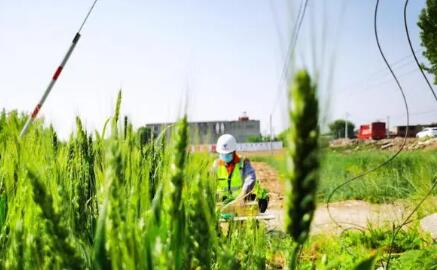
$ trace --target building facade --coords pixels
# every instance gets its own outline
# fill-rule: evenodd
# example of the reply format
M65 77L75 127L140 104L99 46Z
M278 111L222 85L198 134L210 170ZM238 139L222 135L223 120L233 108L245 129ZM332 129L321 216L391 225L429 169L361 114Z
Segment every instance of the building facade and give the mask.
M247 116L243 116L235 121L216 121L194 122L190 122L189 125L190 135L192 144L214 144L221 135L226 134L232 134L237 140L240 143L248 142L249 137L261 135L260 128L260 120L250 120ZM153 135L155 137L159 136L163 130L167 129L168 136L171 132L173 123L155 123L151 124L147 124L146 127L150 128Z

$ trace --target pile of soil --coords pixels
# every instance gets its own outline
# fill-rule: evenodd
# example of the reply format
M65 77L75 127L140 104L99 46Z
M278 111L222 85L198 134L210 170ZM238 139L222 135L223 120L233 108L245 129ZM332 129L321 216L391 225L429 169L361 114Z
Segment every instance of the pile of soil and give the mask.
M358 150L371 149L390 150L395 151L400 149L404 143L404 138L397 137L395 138L386 139L378 140L370 140L348 139L338 139L330 141L329 146L332 149L343 149ZM405 145L404 150L410 151L419 150L437 150L437 138L417 139L419 138L407 138Z

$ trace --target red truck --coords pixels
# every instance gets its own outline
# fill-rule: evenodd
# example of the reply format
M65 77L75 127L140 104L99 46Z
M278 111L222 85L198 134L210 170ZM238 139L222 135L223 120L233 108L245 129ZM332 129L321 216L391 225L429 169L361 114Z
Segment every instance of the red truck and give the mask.
M373 123L362 125L361 125L359 130L358 137L360 139L366 140L367 139L372 139L377 140L381 139L386 138L386 126L384 122L371 122Z

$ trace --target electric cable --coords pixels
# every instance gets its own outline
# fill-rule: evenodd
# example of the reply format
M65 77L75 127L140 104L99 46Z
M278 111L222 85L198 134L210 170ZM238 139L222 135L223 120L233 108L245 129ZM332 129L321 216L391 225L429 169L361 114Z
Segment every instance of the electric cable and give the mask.
M404 25L407 38L410 49L413 55L415 61L420 71L436 101L437 103L437 95L434 90L429 80L425 74L422 67L419 62L413 47L410 36L409 31L407 20L407 12L409 0L407 0L405 1L404 10Z
M281 100L280 97L282 81L285 78L287 78L289 69L289 64L294 53L296 45L298 40L301 27L302 27L308 5L309 0L305 0L300 2L299 10L294 26L290 40L285 57L286 57L278 84L277 93L272 110L271 114L273 114L278 106L277 107L277 103Z
M361 178L368 174L381 168L387 165L397 157L401 153L405 146L408 133L409 125L409 114L408 103L405 94L401 85L396 75L395 75L382 50L379 39L377 25L377 19L379 3L381 1L377 0L375 8L374 19L374 27L375 37L379 51L382 57L390 72L395 80L398 87L402 95L406 111L407 123L404 140L399 150L392 156L387 160L374 168L367 171L361 174L346 181L335 188L331 193L328 198L327 205L328 214L331 220L338 226L342 228L340 224L334 219L330 211L329 205L330 201L337 190L353 181ZM426 194L399 226L394 226L393 231L392 238L389 247L389 252L387 261L386 265L386 269L389 269L390 262L392 257L394 243L398 234L403 227L409 223L411 218L418 210L425 200L430 196L437 185L437 178L436 178L427 194ZM421 70L423 72L419 64L415 55L414 51L411 46L412 50L418 65ZM407 4L408 4L408 0L406 0L406 4L404 8L404 17ZM422 74L426 79L426 77L422 72ZM404 18L404 22L406 22L405 17Z
M341 88L338 93L342 93L344 92L348 89L357 86L355 85L360 85L368 81L373 79L374 77L378 77L378 79L382 79L387 77L391 75L388 71L387 73L385 66L384 68L380 69L369 74L365 78L354 81L354 82L341 87ZM396 69L400 69L409 66L409 65L414 63L414 59L408 59L413 55L409 54L408 54L391 63L391 66Z
M409 109L407 100L403 89L397 77L387 59L382 49L379 39L377 24L377 19L379 4L380 0L377 0L375 8L374 17L374 33L378 49L386 65L394 79L401 93L406 113L406 129L402 144L396 153L380 164L358 175L347 180L341 184L337 185L329 195L327 201L327 206L326 204L328 214L331 221L340 228L343 229L339 222L338 223L332 215L330 209L330 203L332 199L334 194L339 190L350 183L362 178L365 176L386 166L399 156L399 154L403 151L407 141L409 126Z
M432 185L430 189L427 193L415 207L410 213L404 221L398 226L394 228L392 237L391 242L389 246L389 252L386 267L386 269L389 269L389 265L392 257L394 243L397 235L403 227L407 225L412 216L417 212L420 207L425 201L429 196L431 196L433 191L437 185L437 178L435 178Z
M393 251L393 247L395 243L396 238L401 229L408 224L412 216L417 212L420 207L424 202L433 192L437 185L437 178L435 178L432 185L430 189L427 193L404 220L399 226L393 228L393 232L391 241L389 247L388 256L386 265L386 269L389 269L390 264L392 257ZM406 0L404 7L404 24L407 37L410 48L413 52L414 58L424 78L437 102L437 97L428 79L424 73L422 68L414 52L411 41L408 28L407 21L407 9L409 1L410 0Z

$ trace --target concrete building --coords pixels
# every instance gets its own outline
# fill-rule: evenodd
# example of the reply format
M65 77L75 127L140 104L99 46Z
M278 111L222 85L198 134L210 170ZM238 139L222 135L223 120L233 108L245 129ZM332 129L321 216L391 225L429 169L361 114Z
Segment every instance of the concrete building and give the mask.
M222 134L233 134L239 143L248 142L248 138L252 136L258 136L261 134L260 129L260 120L250 120L247 115L242 115L238 120L232 121L216 121L194 122L189 123L190 136L193 144L214 144ZM147 124L146 127L150 128L154 137L158 136L161 132L174 123L155 123L151 124ZM171 131L171 128L168 129L168 135Z

